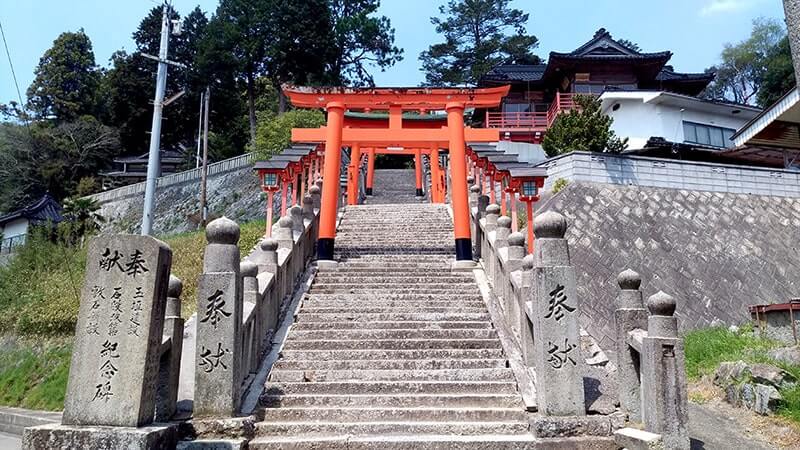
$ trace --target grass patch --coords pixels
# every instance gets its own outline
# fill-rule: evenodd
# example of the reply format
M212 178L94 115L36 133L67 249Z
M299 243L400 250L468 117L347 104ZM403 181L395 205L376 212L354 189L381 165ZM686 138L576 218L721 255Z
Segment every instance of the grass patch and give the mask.
M768 350L782 346L782 344L774 341L758 337L753 332L752 327L747 326L735 332L725 328L708 328L687 333L684 339L687 377L692 380L697 380L705 376L711 377L721 362L742 360L748 363L768 363L779 367L793 375L796 379L800 380L800 366L792 365L777 361L768 356ZM791 387L779 390L784 400L778 411L779 415L796 423L800 423L800 383Z
M71 339L54 339L43 341L18 340L6 338L0 353L0 404L40 410L62 410L63 406L72 349Z

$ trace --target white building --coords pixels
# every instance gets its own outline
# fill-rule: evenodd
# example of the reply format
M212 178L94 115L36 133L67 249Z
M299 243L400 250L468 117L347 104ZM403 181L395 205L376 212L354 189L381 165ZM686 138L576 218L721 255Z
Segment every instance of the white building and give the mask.
M600 97L603 112L614 119L612 129L620 138L628 138L628 149L634 150L646 148L649 140L659 138L669 143L685 144L709 150L721 150L735 146L731 137L743 126L758 115L762 111L755 107L713 101L662 91L606 91Z

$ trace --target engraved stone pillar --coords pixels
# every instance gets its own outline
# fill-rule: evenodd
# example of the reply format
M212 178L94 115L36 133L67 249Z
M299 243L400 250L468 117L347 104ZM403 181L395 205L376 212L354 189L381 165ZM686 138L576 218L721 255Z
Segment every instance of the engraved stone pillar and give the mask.
M628 269L619 274L617 280L620 290L616 300L615 322L618 363L619 396L621 409L628 414L629 420L633 422L641 422L640 369L640 353L629 346L628 341L628 333L636 329L646 330L647 324L647 312L644 307L640 290L641 278L638 273Z
M160 366L155 418L155 422L166 422L175 414L177 407L177 400L184 327L184 321L181 317L181 302L180 297L183 285L180 279L172 275L169 279L169 283L166 306L163 337L169 340L169 349L162 354Z
M127 235L111 235L92 238L87 251L86 272L77 319L74 348L71 361L62 421L63 425L99 425L125 427L136 427L150 424L155 416L156 389L172 252L166 244L149 236Z
M567 220L560 214L550 211L538 216L533 224L537 242L535 252L532 284L533 304L533 327L537 384L543 388L536 391L539 398L539 411L546 415L575 416L585 415L583 379L584 361L581 350L579 327L579 302L576 291L575 272L570 263L568 243L564 237L567 227Z
M650 313L648 320L648 335L643 339L641 356L642 384L642 416L646 430L663 436L665 448L676 449L689 449L687 390L683 340L678 338L677 320L674 316L676 301L671 297L661 291L647 299L647 307Z
M500 213L500 209L499 205L495 204L489 204L486 208L486 231L487 233L491 232L495 230L497 226L497 221Z
M314 185L309 188L309 194L313 201L313 206L315 210L319 210L321 205L321 191L319 186Z
M235 415L239 406L241 382L241 363L239 350L241 345L242 303L240 272L240 256L237 244L239 239L239 226L231 220L223 217L210 223L206 229L207 245L204 256L204 272L199 278L198 289L194 410L194 417L214 416L219 417L231 417Z
M495 245L496 249L504 248L508 246L508 238L511 233L511 219L506 216L500 216L497 220L496 224Z

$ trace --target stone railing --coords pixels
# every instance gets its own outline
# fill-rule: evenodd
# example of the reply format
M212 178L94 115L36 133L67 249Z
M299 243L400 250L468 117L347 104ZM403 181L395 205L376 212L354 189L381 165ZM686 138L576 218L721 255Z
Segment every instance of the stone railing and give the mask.
M181 280L173 275L170 275L166 301L162 339L159 360L159 367L155 408L155 422L167 422L174 416L177 410L178 391L184 332L184 320L181 316L181 295L183 287Z
M210 223L206 230L208 244L204 258L204 271L199 280L194 406L193 417L235 417L239 412L243 395L254 380L260 365L277 327L282 307L291 297L296 283L305 270L307 263L313 256L317 235L321 185L318 180L303 200L303 207L296 205L288 209L288 215L280 218L273 226L272 238L263 239L246 259L240 263L238 247L239 227L235 222L223 217Z
M586 359L582 353L579 321L580 303L576 291L575 273L570 261L569 248L566 238L567 220L559 214L550 211L539 215L533 224L536 241L533 254L526 255L525 234L511 231L511 218L500 215L500 207L472 188L471 192L472 220L476 251L480 258L496 307L490 309L497 328L505 329L512 347L508 354L518 353L526 371L515 371L523 398L527 391L535 392L535 400L524 399L529 410L533 406L545 416L586 416L583 376L588 373ZM648 299L649 316L643 306L639 286L641 281L635 272L627 271L620 275L620 293L616 318L618 331L619 377L618 393L622 412L627 414L630 422L643 423L647 436L643 437L633 431L625 438L644 440L652 438L663 442L667 448L689 448L686 408L687 393L682 340L678 338L674 299L661 292ZM535 372L535 387L532 377L526 379L531 370Z

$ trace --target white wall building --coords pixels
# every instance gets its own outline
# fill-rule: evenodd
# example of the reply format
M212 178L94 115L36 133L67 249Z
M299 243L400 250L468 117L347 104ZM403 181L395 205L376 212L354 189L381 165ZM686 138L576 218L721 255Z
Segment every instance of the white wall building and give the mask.
M733 147L731 138L736 131L760 113L760 108L711 101L663 91L607 91L600 96L602 111L614 119L612 128L619 137L628 138L628 149L643 149L651 138L662 138L668 142L683 143L700 147L720 150Z

